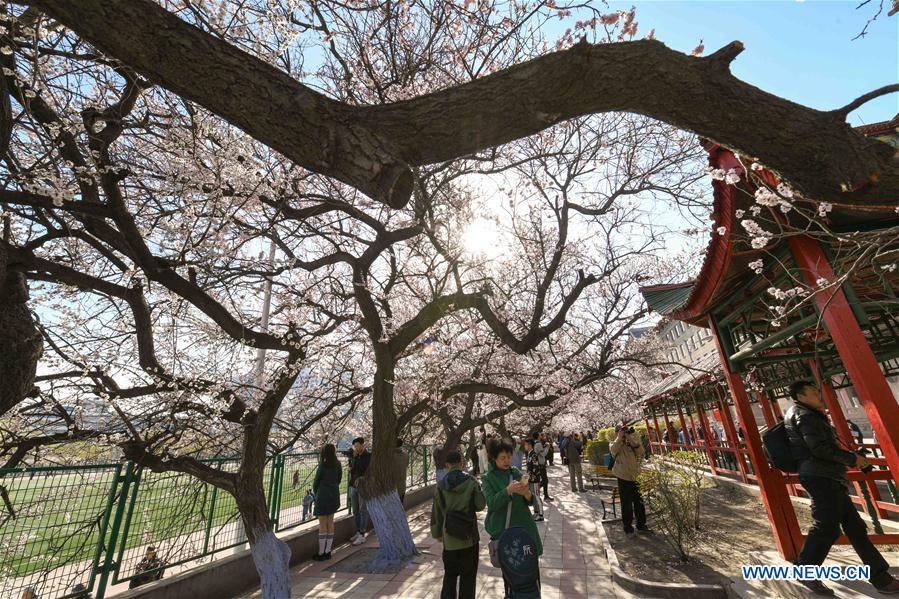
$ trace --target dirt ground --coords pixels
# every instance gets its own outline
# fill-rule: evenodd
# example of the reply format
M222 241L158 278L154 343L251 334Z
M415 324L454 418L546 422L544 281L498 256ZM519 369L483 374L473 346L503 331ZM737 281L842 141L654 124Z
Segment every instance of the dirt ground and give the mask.
M698 544L688 551L693 557L688 563L679 563L670 546L658 535L639 535L629 538L625 536L620 521L605 524L605 529L624 571L637 577L660 582L719 584L725 579L739 574L739 566L748 562L748 552L774 549L774 543L764 507L758 498L750 497L733 488L723 486L704 490L702 523L705 530ZM811 523L809 510L798 505L796 510L801 529L807 531ZM651 517L648 525L652 527Z

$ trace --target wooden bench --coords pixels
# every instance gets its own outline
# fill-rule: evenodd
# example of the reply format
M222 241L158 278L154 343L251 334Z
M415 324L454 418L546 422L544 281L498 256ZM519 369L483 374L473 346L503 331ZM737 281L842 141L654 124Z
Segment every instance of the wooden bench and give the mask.
M590 484L593 491L596 491L598 486L601 481L606 480L614 479L614 477L609 469L602 465L594 465L594 474L588 475L587 480L588 484Z
M607 506L611 507L613 514L613 518L618 518L616 505L620 503L619 490L617 487L611 488L611 495L606 497L600 497L600 500L603 511L602 519L607 520Z

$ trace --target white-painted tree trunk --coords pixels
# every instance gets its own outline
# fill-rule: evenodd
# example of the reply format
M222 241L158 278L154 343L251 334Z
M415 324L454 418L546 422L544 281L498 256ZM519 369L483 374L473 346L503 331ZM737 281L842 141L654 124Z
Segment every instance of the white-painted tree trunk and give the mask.
M409 526L406 513L401 503L397 492L393 490L390 494L367 499L366 506L379 541L379 552L376 558L372 563L372 571L376 572L386 567L397 565L407 561L417 554Z
M254 534L255 542L251 543L251 554L260 579L260 586L263 599L289 599L291 595L289 568L289 563L291 552L288 546L270 531L262 529L257 529Z

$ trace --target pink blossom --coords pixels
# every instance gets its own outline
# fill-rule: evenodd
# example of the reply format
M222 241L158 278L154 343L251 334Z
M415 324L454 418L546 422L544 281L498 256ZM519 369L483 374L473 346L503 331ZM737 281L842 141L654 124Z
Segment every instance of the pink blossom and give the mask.
M601 15L600 19L600 23L604 25L613 25L619 21L620 17L620 13L609 13L611 14Z
M691 51L691 56L697 56L697 57L702 55L704 51L704 46L703 39L700 39L700 42L698 46L694 48L692 52Z

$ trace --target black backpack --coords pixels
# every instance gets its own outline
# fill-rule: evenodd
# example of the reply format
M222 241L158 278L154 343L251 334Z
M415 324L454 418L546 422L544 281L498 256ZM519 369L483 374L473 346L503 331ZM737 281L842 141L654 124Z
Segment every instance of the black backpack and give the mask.
M438 488L437 492L439 500L441 501L444 512L444 526L445 532L456 539L465 540L472 540L477 533L477 519L474 507L474 492L472 492L469 504L469 512L465 512L457 510L447 511L445 498L442 490Z
M794 456L786 427L784 422L780 422L765 432L762 436L762 444L764 453L769 464L774 468L785 473L794 473L798 472L798 462Z

